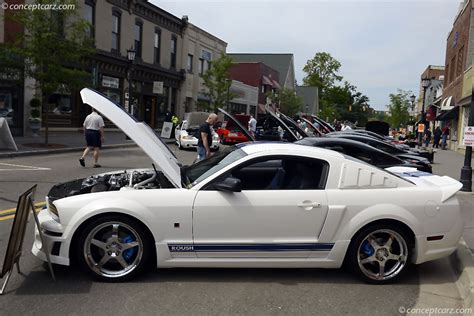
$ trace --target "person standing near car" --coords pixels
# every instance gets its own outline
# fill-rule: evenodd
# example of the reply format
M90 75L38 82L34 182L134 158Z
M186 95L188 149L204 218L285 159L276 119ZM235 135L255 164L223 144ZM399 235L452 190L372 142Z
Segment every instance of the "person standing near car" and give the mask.
M208 117L205 123L200 126L199 131L199 135L197 151L198 154L197 161L203 160L211 155L210 149L212 144L212 126L218 121L218 117L215 113L211 113Z
M446 149L447 141L448 135L449 137L450 131L449 124L445 126L442 131L442 149L444 150Z
M256 133L257 122L253 115L250 115L250 118L248 124L248 129L250 133L254 138Z
M79 161L80 165L85 168L85 158L91 149L93 151L94 164L93 167L96 168L102 167L98 164L99 156L99 151L104 141L104 123L103 119L93 107L91 113L86 118L83 124L84 133L86 141L86 147Z
M439 143L441 138L442 132L439 126L437 126L433 134L434 138L433 147L435 148L439 148Z

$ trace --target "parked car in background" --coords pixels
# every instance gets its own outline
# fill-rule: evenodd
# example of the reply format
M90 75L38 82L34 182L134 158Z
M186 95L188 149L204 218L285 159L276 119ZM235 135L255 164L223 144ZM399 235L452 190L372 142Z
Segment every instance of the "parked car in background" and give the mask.
M232 119L225 115L224 120L221 125L216 131L222 144L234 144L249 141L248 137L245 135ZM234 114L233 117L240 122L243 126L247 128L250 117L249 115L241 114Z
M308 137L295 142L297 144L319 147L333 150L352 157L356 158L365 162L383 169L393 167L409 167L414 168L420 171L431 173L432 169L430 165L412 163L380 150L361 142L348 139L333 137Z
M415 163L424 166L429 165L429 160L426 158L419 155L419 154L401 149L393 145L368 136L351 134L352 133L337 132L333 133L326 134L326 137L339 137L343 138L350 139L364 143L398 157L402 159L411 163Z
M199 133L199 128L206 120L210 113L204 112L190 112L184 114L184 119L181 123L177 125L175 131L175 135L176 143L179 149L190 148L197 148ZM217 150L219 147L219 138L217 133L213 131L211 150Z

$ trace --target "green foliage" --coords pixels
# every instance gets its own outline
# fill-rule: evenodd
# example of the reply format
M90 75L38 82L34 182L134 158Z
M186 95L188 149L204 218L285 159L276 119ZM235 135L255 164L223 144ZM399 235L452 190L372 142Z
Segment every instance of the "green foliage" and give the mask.
M267 97L271 99L273 103L279 103L280 107L280 111L291 117L295 116L299 112L303 110L304 101L302 97L298 96L294 90L284 88L277 93L267 93Z
M411 91L406 91L399 89L397 93L389 95L390 103L387 107L390 113L390 115L388 119L390 123L393 128L398 128L403 126L407 124L410 119L409 108L411 104L410 99Z
M37 98L33 98L30 102L30 108L31 108L30 112L30 116L29 120L32 121L41 121L41 108L40 110L41 105L41 101Z
M312 59L308 60L303 70L307 74L303 81L305 85L310 86L318 86L320 95L323 96L329 88L333 87L335 83L341 81L342 77L337 74L341 66L341 63L332 57L329 53L325 52L318 52Z
M337 120L347 120L353 122L357 122L359 126L364 126L367 121L371 111L368 97L357 91L357 87L346 81L340 85L343 77L337 74L342 64L328 53L324 52L318 52L313 59L308 60L303 69L307 74L303 81L305 85L316 86L319 88L320 103L320 116L330 121Z
M204 85L208 89L205 93L211 100L209 107L210 110L217 111L217 108L226 106L229 100L233 99L236 95L229 91L232 82L229 78L229 70L232 64L232 58L224 54L220 54L222 55L217 59L212 62L212 67L203 75Z

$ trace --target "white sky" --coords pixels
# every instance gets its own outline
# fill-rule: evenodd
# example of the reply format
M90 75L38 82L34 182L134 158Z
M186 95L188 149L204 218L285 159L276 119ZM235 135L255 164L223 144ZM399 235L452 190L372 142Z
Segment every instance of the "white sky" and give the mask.
M460 0L440 0L436 1L422 0L375 1L335 0L330 1L310 0L238 0L216 0L212 1L198 0L150 0L154 4L179 17L188 15L189 21L228 43L227 52L238 53L294 53L296 80L300 85L305 74L302 69L308 59L313 58L316 52L326 51L342 63L340 74L361 92L369 97L371 106L382 111L388 103L388 94L396 92L398 88L412 91L418 96L420 75L429 64L444 65L447 36L452 27L459 6Z

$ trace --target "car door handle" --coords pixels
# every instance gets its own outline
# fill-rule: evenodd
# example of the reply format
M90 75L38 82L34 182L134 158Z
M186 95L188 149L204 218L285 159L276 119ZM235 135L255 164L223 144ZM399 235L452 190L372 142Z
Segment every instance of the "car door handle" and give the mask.
M304 201L296 205L307 210L310 210L314 208L319 208L321 207L321 203L317 202L308 201Z

